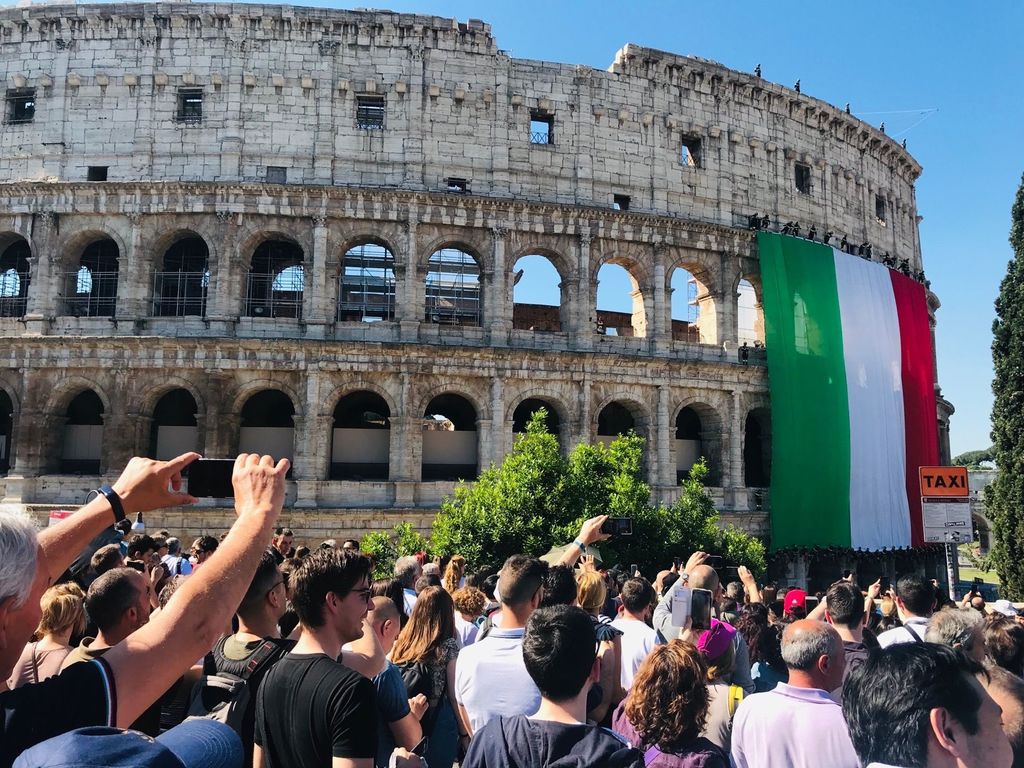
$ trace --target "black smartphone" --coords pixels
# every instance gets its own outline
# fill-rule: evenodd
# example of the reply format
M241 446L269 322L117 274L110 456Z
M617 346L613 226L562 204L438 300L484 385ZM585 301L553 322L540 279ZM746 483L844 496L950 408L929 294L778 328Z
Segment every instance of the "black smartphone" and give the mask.
M423 736L420 740L414 747L411 751L413 755L414 754L421 757L426 753L429 742L427 736Z
M188 487L188 494L198 498L204 497L211 498L233 498L234 492L231 480L235 460L227 459L198 459L187 467Z
M805 601L805 609L807 615L818 606L818 598L814 596L806 596Z
M712 592L704 589L695 588L691 590L691 603L690 608L691 628L695 630L703 630L710 629L712 614Z
M601 531L602 533L614 536L632 536L632 522L631 518L619 517L610 517L602 524Z
M673 560L674 567L678 570L681 566L683 560L679 557L674 557Z
M630 564L630 568L629 573L630 578L634 577L637 573L639 569L638 564L634 563Z
M884 595L891 589L890 578L887 576L881 576L879 582L880 580L880 594Z
M722 556L714 555L710 555L705 559L704 564L716 570L724 566L724 560Z
M132 560L125 560L125 566L136 570L141 572L145 572L145 565L142 561Z
M983 582L981 578L975 577L973 580L971 592L972 595L979 594L981 585Z

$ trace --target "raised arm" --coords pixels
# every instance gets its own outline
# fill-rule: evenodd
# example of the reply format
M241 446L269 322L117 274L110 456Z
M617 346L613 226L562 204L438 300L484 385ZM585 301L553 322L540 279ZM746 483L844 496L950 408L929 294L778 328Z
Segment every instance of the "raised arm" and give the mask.
M196 453L187 453L167 462L135 457L131 460L112 487L120 499L126 516L156 509L194 503L195 498L181 492L182 470L200 456ZM38 542L44 553L51 582L55 580L67 569L86 546L105 529L114 525L115 519L112 507L106 496L101 494L61 522L38 532Z
M126 728L199 658L209 650L230 620L250 583L261 555L266 547L283 504L288 460L282 459L275 465L272 457L243 454L236 459L232 478L235 494L235 510L238 517L224 541L196 573L188 577L159 615L106 653L104 658L113 670L117 692L117 725Z
M761 599L756 580L750 570L745 566L741 565L738 569L738 574L746 594L748 603L760 603Z
M608 515L599 515L584 522L577 537L562 556L557 564L572 568L584 552L586 546L610 538L609 534L602 533L601 528L604 522L608 519Z

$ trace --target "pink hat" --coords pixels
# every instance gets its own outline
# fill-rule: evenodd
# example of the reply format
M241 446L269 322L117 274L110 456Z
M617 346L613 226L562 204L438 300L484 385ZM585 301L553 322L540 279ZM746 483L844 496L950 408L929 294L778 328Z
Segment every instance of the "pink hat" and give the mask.
M710 628L702 632L697 640L696 647L707 660L716 659L724 653L733 642L737 631L727 623L712 618Z
M804 590L796 589L792 589L787 592L784 599L784 614L790 614L794 608L806 609L806 598L807 594Z

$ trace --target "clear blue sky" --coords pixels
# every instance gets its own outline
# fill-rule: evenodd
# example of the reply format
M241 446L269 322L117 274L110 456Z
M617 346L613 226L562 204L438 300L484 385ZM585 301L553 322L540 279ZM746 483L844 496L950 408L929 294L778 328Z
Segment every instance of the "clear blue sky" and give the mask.
M932 2L797 3L793 2L592 2L557 0L486 3L451 0L385 0L389 10L481 19L490 23L498 45L516 57L583 64L605 69L626 42L712 59L734 69L750 71L760 62L764 77L790 87L799 77L803 92L842 107L848 101L854 114L876 125L884 120L889 134L908 141L908 148L924 167L917 189L925 269L940 300L937 336L939 379L944 394L956 407L951 430L952 453L989 446L992 371L990 351L993 302L1011 252L1008 244L1009 210L1024 167L1024 101L1020 84L1024 65L1024 3L997 0L986 4L947 4ZM924 108L939 110L920 122ZM311 2L320 6L353 7L327 2Z

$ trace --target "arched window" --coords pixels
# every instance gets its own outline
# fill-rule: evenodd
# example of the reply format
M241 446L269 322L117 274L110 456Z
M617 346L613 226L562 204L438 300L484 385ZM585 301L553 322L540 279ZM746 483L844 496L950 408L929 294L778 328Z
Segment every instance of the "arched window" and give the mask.
M119 250L115 242L109 238L103 238L90 243L82 252L75 271L65 274L64 285L65 310L68 315L83 317L113 317L116 313Z
M551 261L543 255L524 255L517 260L513 269L513 329L545 332L557 332L563 330L561 277Z
M192 394L187 389L179 388L170 391L161 397L154 409L150 439L150 457L160 460L168 460L184 453L197 450L198 444L197 412L198 407Z
M596 332L600 335L627 337L643 337L647 335L647 318L642 291L638 282L628 268L616 263L605 263L598 271L598 282L596 298Z
M560 439L560 420L557 412L553 405L545 400L534 398L526 398L516 407L513 413L513 433L518 434L526 432L527 425L538 410L545 409L545 423L548 433Z
M746 279L741 279L738 284L737 291L737 322L738 342L741 346L745 343L753 347L760 347L764 341L764 334L762 310L754 286Z
M102 451L104 407L98 395L93 390L85 390L77 395L69 404L66 412L61 459L61 472L68 474L99 474Z
M284 318L294 318L301 319L304 288L303 251L297 244L291 241L277 239L265 241L257 247L252 258L250 271L247 277L247 288L245 308L245 317Z
M30 277L29 259L31 251L27 241L19 237L14 242L0 248L0 317L19 317L25 314L27 306L27 299Z
M453 247L439 249L429 259L426 280L425 318L427 322L445 325L479 326L482 321L482 297L479 265L474 257L467 252Z
M154 274L154 316L204 316L206 312L206 301L210 275L208 267L209 249L204 240L197 236L187 236L178 240L165 252L161 271Z
M283 458L292 459L294 454L294 405L288 395L278 390L267 389L254 394L247 400L242 409L239 439L239 453L258 453L272 456L276 460Z
M620 402L612 402L605 406L598 416L598 441L608 446L619 436L625 435L632 431L636 431L636 421L631 410Z
M444 394L434 398L424 412L422 458L422 477L424 481L475 479L478 473L477 416L473 405L463 397L453 394Z
M351 247L345 254L339 278L337 321L371 322L395 319L396 281L393 256L390 250L380 243L366 242Z
M771 430L770 413L767 408L758 408L753 410L747 415L745 423L744 446L744 485L749 488L766 488L770 485L771 465Z
M14 408L10 397L4 390L0 389L0 474L6 474L10 468L13 454L13 422Z
M357 391L342 397L334 411L330 479L361 480L387 480L389 476L390 436L390 410L384 398L371 391Z

